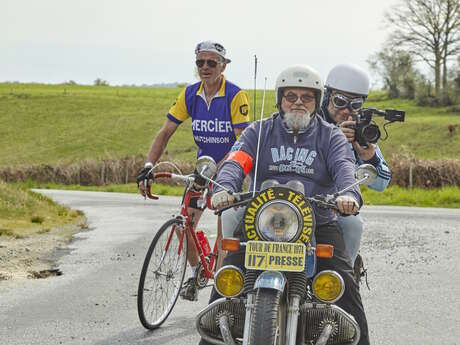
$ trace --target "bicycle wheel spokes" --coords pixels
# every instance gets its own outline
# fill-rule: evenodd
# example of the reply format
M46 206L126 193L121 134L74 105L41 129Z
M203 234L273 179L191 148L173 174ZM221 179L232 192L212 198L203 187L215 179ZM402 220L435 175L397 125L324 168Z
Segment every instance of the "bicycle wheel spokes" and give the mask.
M174 218L163 225L158 232L152 242L146 256L142 270L138 292L138 311L141 322L143 326L149 329L154 329L158 327L166 320L173 308L176 302L181 289L186 269L187 261L187 242L185 237L182 243L182 247L179 253L180 238L176 233L180 234L183 230L181 222Z

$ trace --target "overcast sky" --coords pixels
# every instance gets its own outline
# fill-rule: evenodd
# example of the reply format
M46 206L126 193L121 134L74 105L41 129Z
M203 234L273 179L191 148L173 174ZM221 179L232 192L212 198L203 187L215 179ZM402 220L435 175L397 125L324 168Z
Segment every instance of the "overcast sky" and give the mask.
M273 88L277 74L287 66L300 63L312 66L325 78L329 69L340 63L354 63L368 71L366 59L380 49L388 33L383 22L383 13L399 0L333 0L233 1L144 0L0 0L0 81L59 83L70 80L91 85L96 78L107 80L111 85L180 82L193 82L197 80L194 71L194 49L197 42L210 39L221 42L232 60L225 73L228 79L245 88L252 88L254 83L254 54L258 57L257 87L261 89L267 76L267 88Z

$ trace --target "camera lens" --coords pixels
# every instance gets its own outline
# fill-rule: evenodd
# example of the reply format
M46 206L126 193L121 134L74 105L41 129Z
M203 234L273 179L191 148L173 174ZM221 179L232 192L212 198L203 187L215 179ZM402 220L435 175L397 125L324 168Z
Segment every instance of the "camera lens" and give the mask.
M374 124L370 124L362 128L362 136L365 140L366 142L371 143L377 143L381 135L380 131L378 126Z

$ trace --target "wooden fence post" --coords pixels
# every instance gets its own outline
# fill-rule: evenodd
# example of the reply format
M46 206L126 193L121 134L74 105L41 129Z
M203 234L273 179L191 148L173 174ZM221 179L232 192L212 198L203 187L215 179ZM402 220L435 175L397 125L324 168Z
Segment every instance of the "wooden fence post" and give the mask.
M409 168L409 188L412 189L413 187L413 164L411 160Z

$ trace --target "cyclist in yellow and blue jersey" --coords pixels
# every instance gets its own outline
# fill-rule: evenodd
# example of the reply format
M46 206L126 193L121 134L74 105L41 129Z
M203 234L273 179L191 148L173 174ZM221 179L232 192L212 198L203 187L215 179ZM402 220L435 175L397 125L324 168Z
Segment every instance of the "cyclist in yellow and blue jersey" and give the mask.
M228 81L221 75L221 84L218 90L208 103L206 97L204 82L202 81L189 86L182 91L175 103L168 112L167 119L178 125L190 117L192 120L192 129L195 142L198 148L197 158L203 155L211 156L216 162L220 162L230 150L236 140L236 138L249 123L249 106L247 93L234 84Z
M197 158L204 155L210 156L218 163L223 161L238 137L249 124L250 114L249 99L246 91L242 90L224 77L223 73L227 65L231 60L226 57L226 50L220 43L209 41L205 41L198 44L195 49L197 71L201 81L186 87L178 97L168 112L166 122L155 137L149 151L147 161L143 170L152 168L160 158L169 140L180 125L190 117L192 121L192 130L197 149ZM189 239L188 260L192 268L192 276L186 283L180 295L184 298L190 300L197 300L196 271L199 261L195 248ZM198 206L197 199L191 199L189 207L190 212L193 216L195 228L203 211L202 207ZM219 218L218 227L218 235L216 240L220 243L221 233L221 223ZM139 188L141 194L145 195L144 185L140 183Z

